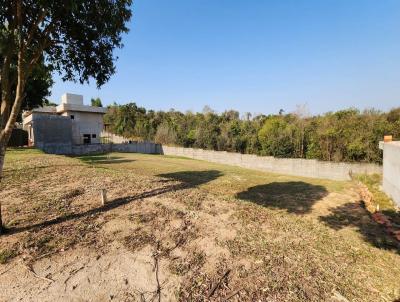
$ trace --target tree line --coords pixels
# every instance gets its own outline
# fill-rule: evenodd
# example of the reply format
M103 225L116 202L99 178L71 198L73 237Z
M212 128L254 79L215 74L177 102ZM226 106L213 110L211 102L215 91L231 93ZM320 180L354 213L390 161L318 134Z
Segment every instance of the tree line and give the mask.
M112 133L124 136L133 140L146 140L164 144L224 151L280 157L316 159L328 161L369 162L382 162L382 154L378 146L384 135L391 135L395 138L400 139L400 108L395 108L388 112L383 112L373 109L361 111L353 108L311 116L305 106L300 106L295 112L285 114L282 109L278 114L252 116L249 112L240 117L239 111L229 110L219 114L206 106L202 113L194 113L189 111L184 113L172 109L168 111L158 111L148 110L133 103L122 105L114 104L108 107L108 112L105 116L105 122Z

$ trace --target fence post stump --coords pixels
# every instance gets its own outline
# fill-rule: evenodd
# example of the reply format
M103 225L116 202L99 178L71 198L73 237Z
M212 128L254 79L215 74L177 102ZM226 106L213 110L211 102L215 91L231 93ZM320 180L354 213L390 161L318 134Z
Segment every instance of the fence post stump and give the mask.
M101 203L103 207L107 202L106 189L101 189Z

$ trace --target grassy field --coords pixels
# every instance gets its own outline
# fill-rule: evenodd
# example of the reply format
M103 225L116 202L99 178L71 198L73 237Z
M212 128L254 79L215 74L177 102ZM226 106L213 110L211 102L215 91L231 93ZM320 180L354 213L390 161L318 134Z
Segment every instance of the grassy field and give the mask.
M117 153L76 158L44 154L34 149L23 150L16 149L7 151L4 183L1 184L0 193L7 233L0 237L0 301L25 300L51 301L56 300L131 301L297 301L394 301L400 298L400 250L398 244L373 222L361 205L354 183L320 180L266 173L183 158L152 155ZM107 189L107 203L103 206L100 201L101 189Z

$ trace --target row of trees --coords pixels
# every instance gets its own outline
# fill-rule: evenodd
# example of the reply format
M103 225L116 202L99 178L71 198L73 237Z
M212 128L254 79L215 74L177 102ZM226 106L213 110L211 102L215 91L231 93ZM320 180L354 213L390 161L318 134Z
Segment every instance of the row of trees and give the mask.
M182 112L171 110L167 112L147 110L132 103L124 105L118 105L114 103L109 109L105 117L105 121L109 126L112 132L135 140L150 140L158 143L217 150L292 158L311 158L330 161L350 161L381 162L382 155L377 145L384 135L391 134L396 138L400 138L400 108L394 109L387 113L371 109L362 112L356 109L348 109L316 116L310 116L304 106L299 108L294 113L270 115L258 115L253 117L249 112L240 117L239 112L232 110L218 114L206 106L202 113Z

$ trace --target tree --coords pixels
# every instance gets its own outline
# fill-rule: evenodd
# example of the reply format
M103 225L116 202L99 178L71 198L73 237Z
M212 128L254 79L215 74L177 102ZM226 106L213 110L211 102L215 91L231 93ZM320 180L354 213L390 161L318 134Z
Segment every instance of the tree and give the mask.
M31 110L31 109L46 105L51 105L47 98L50 94L50 89L53 84L52 73L51 67L47 65L42 61L42 62L34 67L30 76L26 82L26 87L25 92L26 96L23 100L21 106L21 110ZM14 83L11 89L11 93L14 94L16 90L16 83ZM16 57L13 61L12 67L16 67ZM12 74L15 74L16 72L15 68L12 69ZM21 115L18 115L18 121L21 121ZM0 91L0 101L1 99L1 89ZM0 62L3 60L0 58ZM1 80L0 82L0 88L1 86Z
M293 130L290 123L288 123L285 119L278 115L279 116L273 116L267 119L258 134L259 139L262 149L262 155L269 155L277 157L293 157L294 146L293 143Z
M91 106L98 107L103 107L101 99L98 97L96 98L91 98Z
M176 143L177 137L176 133L174 129L167 124L169 123L163 122L157 129L157 131L155 137L155 142L161 144L173 145Z
M396 123L395 122L400 120L400 106L399 108L395 108L391 109L387 115L387 120L392 123Z
M52 87L53 83L51 67L46 65L42 62L33 68L32 72L26 83L25 96L23 100L21 108L24 110L30 110L34 108L42 106L46 104L47 100L46 98L50 95L50 88Z
M132 103L119 106L115 104L110 107L104 119L114 133L120 134L133 139L162 141L186 147L192 147L262 155L271 155L280 157L318 159L327 161L364 162L382 163L382 153L378 148L378 144L384 135L391 134L396 139L400 139L400 109L396 108L386 113L371 109L362 111L352 108L315 116L311 115L306 105L298 106L293 113L272 115L268 116L259 114L251 118L246 114L240 119L238 111L228 110L218 115L208 107L203 113L181 112L176 110L162 111L148 111Z
M0 146L0 182L2 177L6 146L26 95L27 81L32 74L34 68L44 61L61 74L63 80L79 81L81 83L87 82L93 77L99 87L104 84L115 71L113 50L122 46L122 34L128 31L126 24L131 18L130 0L0 0L0 37L1 75ZM16 73L12 73L14 57L18 58L15 65ZM15 84L15 90L11 89Z
M296 127L296 149L296 156L300 157L300 158L304 157L305 153L305 146L306 122L310 115L309 111L308 106L307 104L303 104L301 105L297 105L294 114L294 123Z

